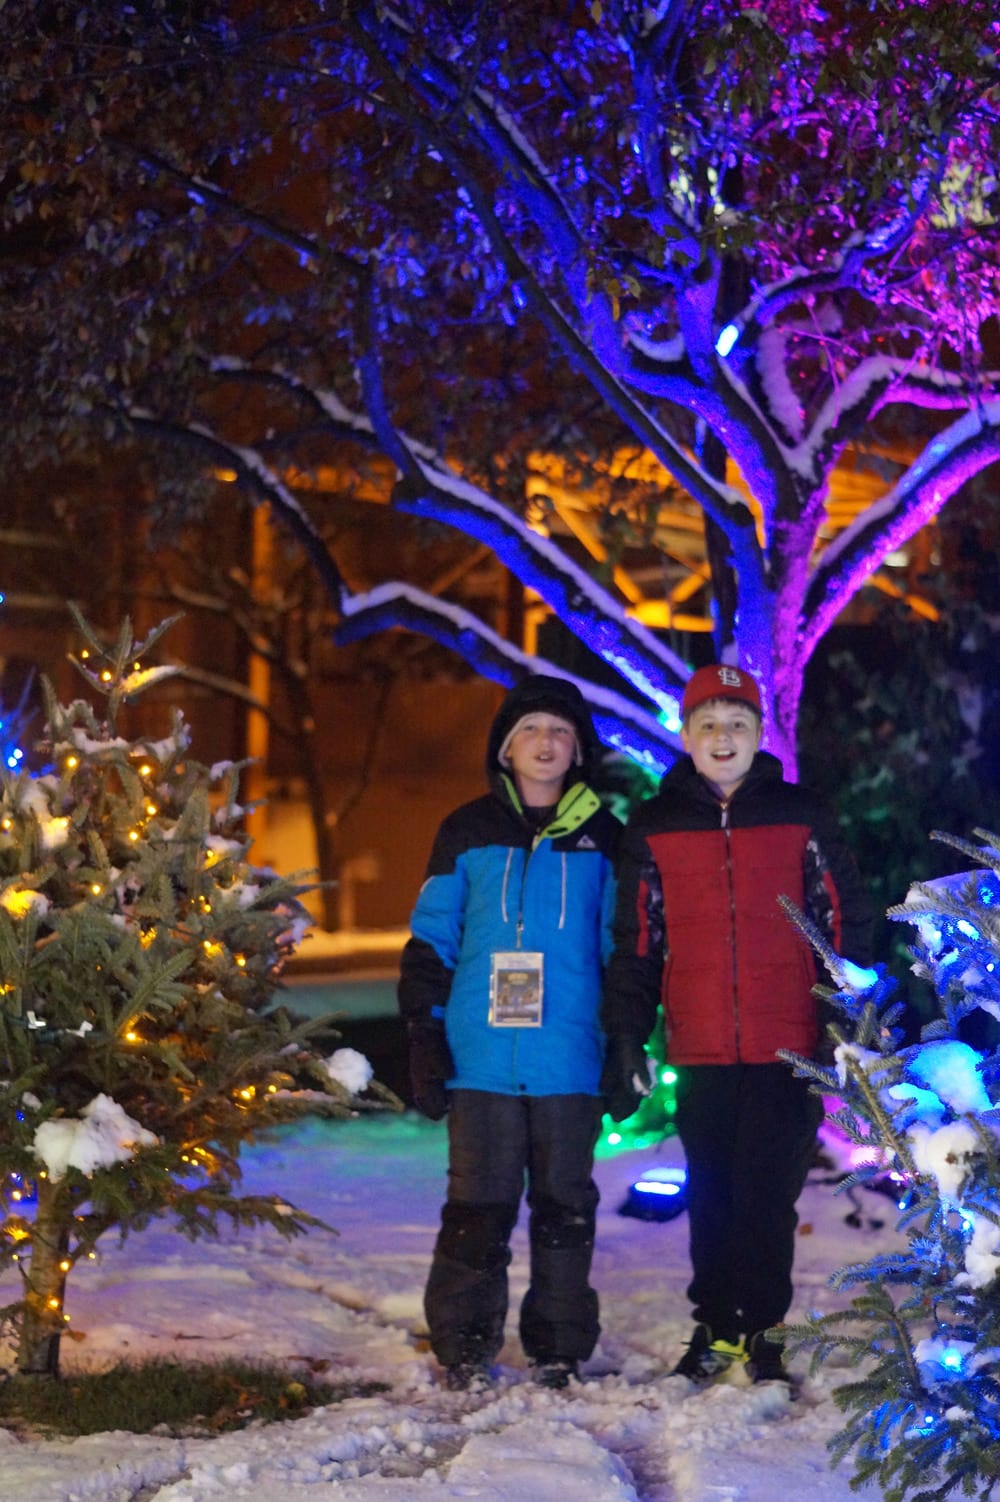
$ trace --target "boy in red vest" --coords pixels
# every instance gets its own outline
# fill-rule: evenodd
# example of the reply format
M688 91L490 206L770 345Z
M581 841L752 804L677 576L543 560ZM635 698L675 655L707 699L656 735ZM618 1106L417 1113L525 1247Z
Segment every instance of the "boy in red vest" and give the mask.
M686 685L682 706L684 750L654 796L635 811L626 830L620 864L613 953L606 976L602 1021L609 1041L604 1083L609 1112L618 1121L632 1114L648 1085L644 1048L662 1004L669 1060L678 1072L676 1125L687 1157L694 1333L675 1371L696 1381L712 1379L735 1361L746 1360L752 1380L787 1380L780 1345L763 1334L783 1320L791 1303L796 1204L811 1162L822 1109L819 1099L776 1053L781 1048L812 1057L821 1041L812 951L777 902L785 894L812 918L837 953L862 964L868 960L872 911L832 815L811 791L784 781L779 760L759 748L762 727L760 693L749 673L724 664L696 670Z

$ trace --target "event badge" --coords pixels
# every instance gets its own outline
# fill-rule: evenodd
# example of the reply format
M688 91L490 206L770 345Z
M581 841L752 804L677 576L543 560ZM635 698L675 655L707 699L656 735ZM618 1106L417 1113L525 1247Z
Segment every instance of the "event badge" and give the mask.
M492 957L489 1023L494 1026L538 1027L542 1025L543 995L543 956L542 952L510 951L493 953Z

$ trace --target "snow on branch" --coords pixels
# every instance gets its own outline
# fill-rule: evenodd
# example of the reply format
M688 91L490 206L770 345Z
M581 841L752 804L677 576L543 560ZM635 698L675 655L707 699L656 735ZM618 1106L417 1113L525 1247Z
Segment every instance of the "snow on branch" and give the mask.
M944 153L937 153L922 169L914 171L901 200L892 206L886 217L874 223L858 237L858 244L851 244L850 258L866 261L886 256L907 243L914 234L919 220L926 210L933 190L940 177L945 158Z
M355 275L360 268L357 262L340 252L333 251L321 242L270 216L254 210L222 188L197 175L190 174L164 158L146 149L139 151L122 140L105 138L107 144L120 152L134 157L142 168L154 176L165 178L180 187L188 199L199 206L224 212L271 241L283 245L294 252L300 264L330 262L342 271Z
M555 674L577 684L591 709L597 733L605 744L625 753L652 772L662 774L672 764L680 749L678 737L635 703L617 693L563 671L548 662L522 652L465 609L401 583L391 583L343 600L343 619L333 634L341 646L393 627L412 630L428 636L457 653L478 672L509 688L531 673ZM674 723L679 723L679 695L664 698L664 710Z
M978 402L983 391L1000 391L1000 370L990 370L979 373L971 383L967 376L924 364L907 367L898 380L891 394L892 401L903 401L926 410L953 410L959 407L969 409Z
M408 475L394 504L406 512L445 523L488 545L502 562L521 582L538 593L574 635L618 672L662 712L671 713L676 696L671 690L687 680L688 666L639 623L629 617L620 603L548 538L533 532L521 518L474 486L449 472L418 462L419 485Z
M775 281L757 288L744 308L731 321L738 339L748 335L754 338L781 313L805 300L857 288L870 261L884 258L912 234L929 195L931 180L927 174L921 174L915 185L915 196L909 199L904 207L895 209L890 220L872 227L867 233L857 229L846 239L842 248L831 255L820 269L795 265Z
M694 312L694 305L689 303L686 321L688 337L676 336L668 341L651 340L638 333L631 333L628 340L632 363L627 380L638 389L678 404L706 423L727 449L751 486L767 523L781 510L781 476L786 469L788 450L785 436L789 430L788 404L774 410L761 404L727 358L717 353L716 332L709 311ZM707 478L697 471L703 492L692 487L690 476L682 474L670 457L661 460L718 523L736 552L753 518L742 492L715 480L712 502L707 504L703 491ZM761 364L770 366L782 357L782 346L762 339L759 352ZM685 353L692 337L700 347L703 378L698 380ZM769 367L762 370L764 396L783 388Z
M378 424L346 407L333 392L315 389L281 369L258 371L234 357L224 357L212 363L222 373L278 381L310 402L339 436L381 446L378 430L391 430L390 456L403 467L406 478L394 502L398 509L444 521L486 543L523 583L536 590L576 634L669 716L677 699L668 686L682 684L689 672L685 663L629 617L615 599L553 543L529 529L521 519L473 485L459 478L433 450L395 429L383 411L380 384L369 387L374 409L381 415ZM234 449L234 455L250 467L259 482L262 460L250 451ZM269 481L281 487L281 482L269 471ZM289 503L297 509L298 503L289 495Z
M566 200L539 156L498 102L481 89L465 95L442 63L421 52L419 67L384 56L379 25L397 26L400 44L409 37L405 25L390 14L377 14L371 5L357 7L352 18L365 53L378 71L392 108L414 128L451 169L510 278L572 364L634 434L695 498L735 545L739 539L739 527L734 527L730 508L743 497L716 482L686 452L623 383L632 373L611 297L590 285L585 239ZM580 326L540 282L533 269L505 232L495 207L492 179L498 163L505 169L505 188L518 199L547 243L558 265ZM449 102L446 129L414 111L410 94L428 104ZM458 137L481 153L482 178L455 144ZM691 400L681 403L696 411Z
M444 522L487 544L524 584L534 589L581 640L645 695L672 724L678 720L678 688L688 677L687 665L641 625L629 618L617 600L549 540L532 531L519 517L477 487L457 476L435 452L395 428L386 410L378 363L370 344L360 362L370 418L349 410L333 392L314 388L279 368L261 371L232 356L212 361L216 372L241 378L277 381L312 403L339 435L383 448L405 476L393 501L398 509ZM302 543L346 615L359 613L318 533L287 486L255 450L225 442L207 429L159 423L148 414L135 412L132 420L170 436L205 446L217 461L234 466L242 480L267 500ZM635 754L648 762L652 744L646 731ZM468 615L466 633L488 629ZM401 599L408 599L406 586L385 586ZM610 713L609 727L621 720L623 712L615 706ZM433 601L427 596L423 608L432 614ZM616 744L609 728L608 743Z
M443 459L429 460L397 429L389 411L378 352L379 328L378 290L372 277L362 286L367 302L367 341L358 362L366 407L384 448L402 474L392 504L404 512L445 523L486 544L520 581L537 592L574 634L668 716L674 712L675 695L668 691L687 680L687 665L639 623L628 617L620 602L549 540L532 531L521 518L469 481L458 476Z
M934 517L952 494L969 478L1000 458L1000 398L995 398L963 416L935 438L894 486L832 541L821 556L810 583L804 618L809 622L801 638L807 657L842 609L889 552L901 546Z
M236 381L265 386L275 386L300 399L322 418L325 430L333 437L354 442L368 449L382 450L382 444L371 418L346 406L333 390L323 387L316 387L299 375L281 366L262 366L238 356L222 355L210 359L208 368L214 373ZM407 442L411 448L429 459L434 458L434 451L408 437Z
M836 385L819 408L802 442L788 453L788 462L795 472L818 484L826 473L838 448L848 441L875 413L895 386L906 366L906 361L888 356L874 356L864 360Z
M789 462L798 473L818 479L828 467L836 450L883 407L891 403L903 402L929 410L969 409L975 404L982 390L1000 387L1000 372L986 372L975 386L965 376L916 361L889 356L874 356L863 361L844 378L819 409L806 438L789 456Z
M200 424L175 423L139 408L132 408L127 415L130 425L135 429L167 441L196 449L218 467L234 470L239 483L256 502L267 502L285 527L291 532L313 565L331 600L339 604L346 587L343 579L321 536L287 484L255 449L232 443Z
M583 236L556 181L515 120L492 94L480 86L466 88L455 68L426 49L413 50L411 30L396 14L380 6L360 4L354 10L355 33L371 63L377 68L383 85L396 84L389 98L391 105L435 148L469 194L473 192L477 182L456 147L457 140L477 147L491 176L500 167L507 187L538 216L548 230L553 250L570 263L583 260ZM433 118L414 113L413 98L432 108ZM490 202L483 194L477 210Z
M439 457L397 429L389 411L378 352L379 328L378 292L373 278L365 278L362 291L367 300L367 342L358 363L366 406L382 447L403 475L392 504L402 511L444 522L488 545L512 573L541 596L575 634L669 716L673 711L674 696L664 691L664 684L681 685L688 675L688 667L658 639L628 617L618 601L548 539L531 530L522 519L474 485L460 477Z
M626 613L617 600L546 538L531 530L520 518L473 485L457 476L433 449L395 428L386 412L378 368L369 351L361 365L371 362L365 382L369 405L377 420L349 409L334 392L313 387L279 366L261 370L234 356L221 356L212 361L214 371L234 378L278 383L312 405L334 435L386 450L406 477L394 502L398 509L444 521L486 543L523 583L537 591L575 633L672 719L677 696L669 691L687 679L688 666ZM226 447L227 456L250 464L258 482L262 474L260 455ZM741 493L731 490L732 503L746 509ZM300 511L293 495L278 497ZM283 489L279 480L268 470L269 482Z

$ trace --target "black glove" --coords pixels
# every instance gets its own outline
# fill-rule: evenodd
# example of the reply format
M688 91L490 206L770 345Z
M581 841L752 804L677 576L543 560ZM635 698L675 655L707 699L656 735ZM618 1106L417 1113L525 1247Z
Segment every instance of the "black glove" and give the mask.
M431 1020L425 1023L411 1023L408 1029L410 1075L413 1100L418 1111L433 1122L444 1117L448 1109L449 1095L445 1082L455 1071L443 1021Z
M650 1093L651 1087L647 1056L642 1043L632 1035L611 1035L607 1041L607 1048L601 1083L601 1089L607 1112L615 1122L624 1121L636 1111L642 1099Z

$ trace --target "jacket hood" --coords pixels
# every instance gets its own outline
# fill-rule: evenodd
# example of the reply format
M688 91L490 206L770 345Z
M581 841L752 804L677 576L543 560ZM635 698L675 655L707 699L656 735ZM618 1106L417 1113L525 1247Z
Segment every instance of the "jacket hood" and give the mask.
M568 680L548 675L530 675L512 688L498 710L489 734L487 752L487 773L492 782L504 772L499 761L499 753L508 735L520 719L531 713L547 713L559 716L573 725L579 741L582 763L570 767L567 777L567 786L577 781L590 779L599 755L599 743L586 702L576 684Z

